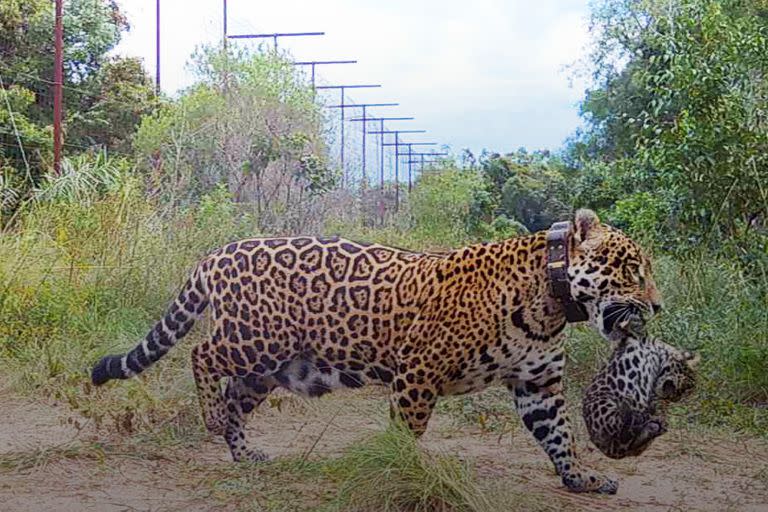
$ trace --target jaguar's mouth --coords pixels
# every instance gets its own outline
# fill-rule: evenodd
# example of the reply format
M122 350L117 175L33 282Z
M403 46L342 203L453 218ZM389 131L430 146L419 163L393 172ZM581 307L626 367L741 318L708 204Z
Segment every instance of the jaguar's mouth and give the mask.
M611 302L602 309L601 319L603 335L607 337L612 337L626 333L616 328L621 325L624 326L636 323L644 323L645 319L645 308L640 305L633 302Z

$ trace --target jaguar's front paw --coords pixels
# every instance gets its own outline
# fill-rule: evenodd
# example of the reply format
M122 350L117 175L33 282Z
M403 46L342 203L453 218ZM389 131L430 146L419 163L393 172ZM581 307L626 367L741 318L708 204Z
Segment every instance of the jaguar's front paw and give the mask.
M258 463L267 461L269 458L266 453L259 450L253 449L243 449L245 450L234 452L232 453L234 462Z
M562 478L563 483L571 492L593 492L603 494L616 494L618 487L618 481L600 475L585 471L566 473Z
M219 436L224 436L226 432L226 418L205 418L205 424L206 428L212 435Z

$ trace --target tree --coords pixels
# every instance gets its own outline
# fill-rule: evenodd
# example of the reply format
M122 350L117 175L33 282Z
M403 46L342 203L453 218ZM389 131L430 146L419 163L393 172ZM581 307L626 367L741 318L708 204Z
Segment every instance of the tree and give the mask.
M64 66L65 78L64 99L66 152L98 146L112 150L125 150L142 115L157 107L150 80L137 60L112 57L108 54L118 43L123 32L130 28L114 0L64 0ZM51 162L54 64L53 57L54 5L48 0L4 0L0 5L0 101L0 157L6 212L30 191L50 168Z
M506 155L491 154L482 160L481 167L497 215L502 214L521 223L530 231L536 231L548 228L553 222L567 218L570 212L570 206L568 200L568 190L562 162L546 151L529 152L522 148L517 151Z
M52 88L54 73L54 11L52 2L45 0L6 0L0 8L0 26L3 34L0 38L0 59L5 80L9 84L21 86L35 93L35 108L30 111L31 120L39 124L50 124L52 117ZM64 40L64 64L65 84L70 84L65 90L65 111L77 110L81 103L83 94L94 96L98 93L96 76L100 68L110 60L108 53L119 43L122 32L130 29L115 0L65 0L63 12Z
M271 231L300 230L305 227L314 206L313 199L334 186L336 174L327 167L322 112L310 88L303 83L290 62L274 54L250 54L232 49L226 52L206 47L196 55L196 69L201 81L154 115L145 117L140 126L134 145L140 166L148 175L155 188L171 204L190 203L223 182L235 201L252 208L262 229Z
M79 96L81 100L76 109L68 113L67 122L69 140L78 145L103 147L126 153L130 151L132 138L142 118L156 110L159 106L160 102L154 90L154 84L144 69L139 59L115 57L104 62L89 80L93 94Z
M768 81L768 20L765 2L698 0L602 0L593 11L592 26L595 42L590 60L595 86L589 91L582 107L588 130L571 148L579 153L580 177L611 191L613 215L632 229L658 222L656 232L662 241L678 244L697 243L718 244L723 236L743 241L751 228L768 216Z

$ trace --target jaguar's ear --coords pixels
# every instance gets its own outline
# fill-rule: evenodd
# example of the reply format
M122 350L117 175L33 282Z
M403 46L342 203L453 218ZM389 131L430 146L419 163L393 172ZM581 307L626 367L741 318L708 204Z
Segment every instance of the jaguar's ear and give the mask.
M601 224L599 219L595 212L589 209L580 209L575 213L574 224L574 234L576 242L580 244L591 238L596 232L600 228Z

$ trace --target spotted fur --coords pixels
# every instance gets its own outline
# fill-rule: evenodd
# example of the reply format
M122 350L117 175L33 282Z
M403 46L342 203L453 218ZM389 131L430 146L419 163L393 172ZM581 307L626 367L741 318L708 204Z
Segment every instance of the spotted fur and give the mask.
M424 432L438 397L476 391L498 382L509 387L524 423L552 460L565 485L573 491L616 492L616 482L584 468L577 458L562 389L564 311L550 295L546 269L546 232L499 242L476 245L439 255L418 253L342 239L305 237L252 239L231 243L202 260L165 316L138 346L126 355L106 357L95 366L91 379L97 385L135 375L160 358L188 329L207 306L212 307L213 336L192 349L193 369L206 425L212 433L224 435L235 460L263 460L265 454L245 443L244 429L245 417L278 386L312 398L343 387L354 388L371 384L389 386L392 408L417 435ZM637 245L620 232L600 223L592 211L578 211L570 244L571 264L569 270L572 293L589 311L591 324L608 335L612 324L605 311L653 312L661 303L650 275L650 265ZM220 380L229 381L225 393L220 392Z
M618 459L642 454L655 438L666 432L666 423L659 406L660 402L665 403L679 400L694 388L695 378L694 368L699 359L691 353L679 350L634 328L627 332L615 349L608 363L593 379L586 391L582 406L584 419L592 442L607 456Z

